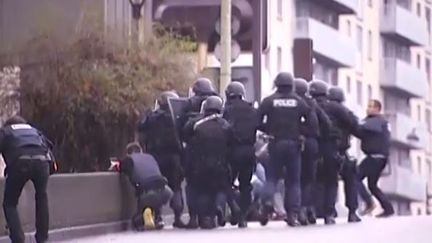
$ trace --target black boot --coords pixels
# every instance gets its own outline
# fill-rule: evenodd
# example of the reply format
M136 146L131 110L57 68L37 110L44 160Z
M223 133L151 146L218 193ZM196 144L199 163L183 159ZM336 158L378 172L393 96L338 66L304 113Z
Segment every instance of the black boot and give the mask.
M286 218L285 221L286 222L288 226L295 227L300 226L300 223L299 223L297 215L289 213L288 213Z
M274 209L272 205L263 205L261 211L260 216L260 220L259 220L261 225L263 226L267 225L274 211Z
M212 217L207 216L203 217L200 217L199 222L199 227L202 229L212 229L216 228L216 224L214 218Z
M326 216L324 219L326 225L332 225L336 224L336 223L335 219L333 215L329 216Z
M164 228L165 224L160 214L159 214L155 216L155 229L160 230Z
M315 211L315 209L311 207L312 208L308 208L307 211L307 217L309 224L316 224L316 221L317 217Z
M348 222L350 223L361 222L361 219L360 218L355 211L353 212L349 212L348 218Z
M182 221L181 217L181 213L175 213L174 221L173 226L175 228L183 229L187 228L187 225Z
M199 227L198 220L198 216L194 214L191 214L190 217L190 219L187 225L186 226L187 229L198 229Z
M299 223L304 226L308 225L309 223L307 215L307 210L306 208L302 208L299 213L298 218Z
M241 228L247 228L248 224L247 223L247 218L248 212L242 212L242 213L239 219L238 227Z
M240 208L236 202L233 201L229 203L229 205L231 212L230 223L233 227L234 226L238 224L241 212Z
M222 208L218 207L216 211L216 214L218 226L223 227L226 225L226 221L225 214L224 210Z

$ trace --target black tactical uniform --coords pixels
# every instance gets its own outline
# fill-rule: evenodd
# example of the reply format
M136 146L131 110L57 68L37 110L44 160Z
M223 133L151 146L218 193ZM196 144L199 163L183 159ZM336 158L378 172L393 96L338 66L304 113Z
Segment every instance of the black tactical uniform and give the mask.
M301 168L302 172L301 176L302 208L299 215L299 222L303 225L312 224L316 223L316 219L314 207L313 197L315 181L316 179L317 163L319 156L318 139L321 133L327 133L325 129L321 132L320 127L320 122L324 127L329 122L328 118L320 109L315 101L311 97L307 96L308 86L307 81L303 79L295 79L295 91L308 105L311 110L310 121L310 126L303 126L302 133L304 137L304 144L302 154L301 156L302 160Z
M247 223L246 219L252 199L251 191L252 191L251 179L255 166L256 162L254 144L255 144L256 132L259 124L258 119L258 114L251 104L243 100L245 93L245 89L242 83L238 82L231 82L225 91L227 99L223 116L231 125L233 133L233 139L230 144L229 159L232 171L232 178L234 181L237 177L239 181L240 197L240 207L242 212L239 224L239 227L247 227Z
M18 201L24 186L28 180L32 180L35 189L36 211L36 235L35 237L37 242L46 242L48 238L49 220L48 198L46 190L50 173L50 168L52 164L48 155L53 144L47 140L39 131L28 124L23 118L17 116L7 120L0 132L0 150L6 162L6 177L3 206L5 217L10 230L10 237L13 243L24 243L25 237L21 225L17 210Z
M358 129L358 118L347 108L342 104L345 100L344 94L342 89L338 87L329 88L328 97L331 103L333 102L337 105L338 104L344 107L350 118L352 124L346 124L340 127L342 136L341 141L339 145L339 153L343 160L343 163L341 171L341 176L344 183L345 201L345 206L349 209L348 222L360 222L361 220L356 213L358 207L357 170L357 160L352 158L348 155L347 151L350 147L350 139L352 134L356 134Z
M221 117L220 113L222 109L222 100L216 96L210 96L203 104L203 115L189 121L184 128L184 135L188 145L188 184L189 190L195 194L193 200L196 204L196 208L199 218L199 224L201 228L210 229L216 227L215 221L215 217L220 209L217 196L231 186L229 167L227 160L229 142L231 135L230 127L227 121Z
M338 187L338 176L344 161L339 152L342 143L344 128L354 130L353 120L349 111L338 103L334 102L330 102L327 98L327 94L328 88L326 83L322 81L313 81L310 85L310 94L314 97L318 104L325 112L329 117L332 122L332 126L330 134L327 138L320 139L320 152L323 158L323 162L320 173L322 181L324 191L323 206L323 214L326 224L335 224L335 205L337 197Z
M136 191L137 201L137 213L133 216L132 223L136 230L151 229L159 229L163 227L163 222L160 213L162 206L168 203L171 198L173 193L167 185L166 177L165 179L160 170L158 163L152 155L136 151L135 151L120 162L120 172L126 174ZM147 212L149 216L145 215Z
M307 104L293 91L294 83L292 75L288 73L280 73L275 80L275 84L277 91L263 100L259 109L260 129L273 137L269 144L270 163L266 171L266 184L263 197L265 205L264 212L264 216L267 216L272 212L273 204L273 197L278 179L283 176L285 180L285 207L287 214L287 225L294 226L298 225L298 215L301 205L301 158L301 128L304 122L310 123L310 110ZM266 224L267 217L265 217L261 223ZM285 167L285 174L281 173ZM266 122L263 121L266 117Z
M181 165L181 156L182 148L169 110L168 103L168 98L178 98L177 94L171 91L167 91L162 93L158 100L159 108L146 116L140 124L139 131L144 139L141 144L146 147L146 151L152 155L159 164L163 176L167 178L169 186L173 190L174 194L170 205L174 212L175 218L173 225L175 227L184 228L185 226L181 219L184 206L182 195L182 190L181 185L184 177Z
M377 216L382 217L386 217L394 214L394 210L392 205L384 193L379 188L377 184L382 172L385 168L388 162L389 151L390 147L390 131L388 121L381 115L369 115L363 120L359 130L359 135L361 139L361 149L366 154L366 158L360 164L358 173L359 175L359 187L358 187L360 195L369 208L373 203L372 198L365 188L362 182L363 178L368 178L368 187L370 191L378 200L385 212Z
M205 78L198 78L192 86L193 96L190 97L187 105L183 112L183 116L180 120L180 127L183 128L188 121L196 119L200 116L201 108L203 101L208 97L216 94L215 90L212 83L209 79ZM190 219L187 228L193 229L198 228L198 224L197 199L196 192L189 185L192 183L187 183L186 190L186 195L188 208ZM188 181L191 177L190 163L192 152L188 143L187 139L184 134L181 134L181 140L186 143L186 146L183 157L183 166L185 171L186 181Z

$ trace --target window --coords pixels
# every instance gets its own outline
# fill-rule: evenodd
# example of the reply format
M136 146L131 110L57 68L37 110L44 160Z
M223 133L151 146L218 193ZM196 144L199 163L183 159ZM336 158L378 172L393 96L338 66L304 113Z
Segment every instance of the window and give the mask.
M281 72L282 70L282 51L281 47L278 47L277 50L277 68L278 72Z
M421 121L421 106L419 105L417 105L417 118L420 123Z
M361 25L358 25L357 28L356 38L357 38L356 42L357 46L357 49L361 54L363 50L363 29Z
M373 0L368 0L368 5L371 9L373 6Z
M422 214L422 210L419 208L417 208L417 215L421 215Z
M360 105L364 104L363 103L363 96L362 87L362 83L361 81L357 81L357 103Z
M368 88L368 100L371 100L372 98L372 87L369 83Z
M347 89L347 92L350 93L351 93L352 89L351 84L351 78L349 77L347 77L347 85L346 83L347 87L346 85Z
M367 49L368 55L368 59L371 60L372 60L372 51L373 53L372 48L372 31L369 30L368 33L368 40L367 38L368 44L367 42L368 46L368 51Z
M421 157L417 157L418 174L420 174L421 176L422 172L422 162Z
M425 69L427 76L428 82L430 82L431 78L431 62L429 58L425 58Z
M432 117L431 111L428 107L425 111L425 118L426 126L429 132L432 132L432 119L431 115Z
M277 5L277 9L278 17L281 18L282 18L283 14L283 0L278 0Z
M418 69L421 69L421 58L420 54L417 54L417 65Z
M427 27L429 34L431 30L431 11L429 7L425 7L425 16L427 23Z
M416 7L416 11L418 16L421 17L421 4L418 2L417 1Z
M350 38L351 36L351 21L349 20L347 20L347 25L346 26L347 30L347 34Z

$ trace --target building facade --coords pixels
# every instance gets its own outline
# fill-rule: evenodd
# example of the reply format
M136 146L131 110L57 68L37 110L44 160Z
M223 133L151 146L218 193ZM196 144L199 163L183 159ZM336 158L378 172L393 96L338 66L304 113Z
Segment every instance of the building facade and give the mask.
M384 107L384 113L390 121L392 132L392 145L389 165L384 172L381 182L382 189L391 199L398 215L432 214L432 121L431 117L432 101L431 54L432 50L431 19L432 2L428 0L269 0L268 29L269 47L263 54L262 96L272 92L272 81L279 71L293 71L293 61L292 43L295 38L309 38L313 39L314 76L344 89L347 97L346 104L360 117L364 117L368 99L375 98L381 100ZM242 53L233 66L252 66L252 58L250 53ZM350 153L359 158L363 157L357 140L353 139ZM217 66L217 61L209 54L209 64ZM339 207L343 209L343 196Z

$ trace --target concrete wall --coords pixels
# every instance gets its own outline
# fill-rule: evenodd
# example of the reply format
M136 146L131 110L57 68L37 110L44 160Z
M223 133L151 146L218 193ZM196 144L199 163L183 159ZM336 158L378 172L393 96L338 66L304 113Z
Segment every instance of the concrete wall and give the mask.
M115 173L105 173L66 174L55 175L50 178L48 189L50 216L50 230L79 226L106 223L117 222L130 219L136 208L134 192L127 178ZM30 181L25 187L21 196L19 204L19 210L22 224L26 232L30 232L34 231L34 190ZM0 211L0 238L7 234L5 221L3 210ZM0 178L0 201L3 202L4 178Z

